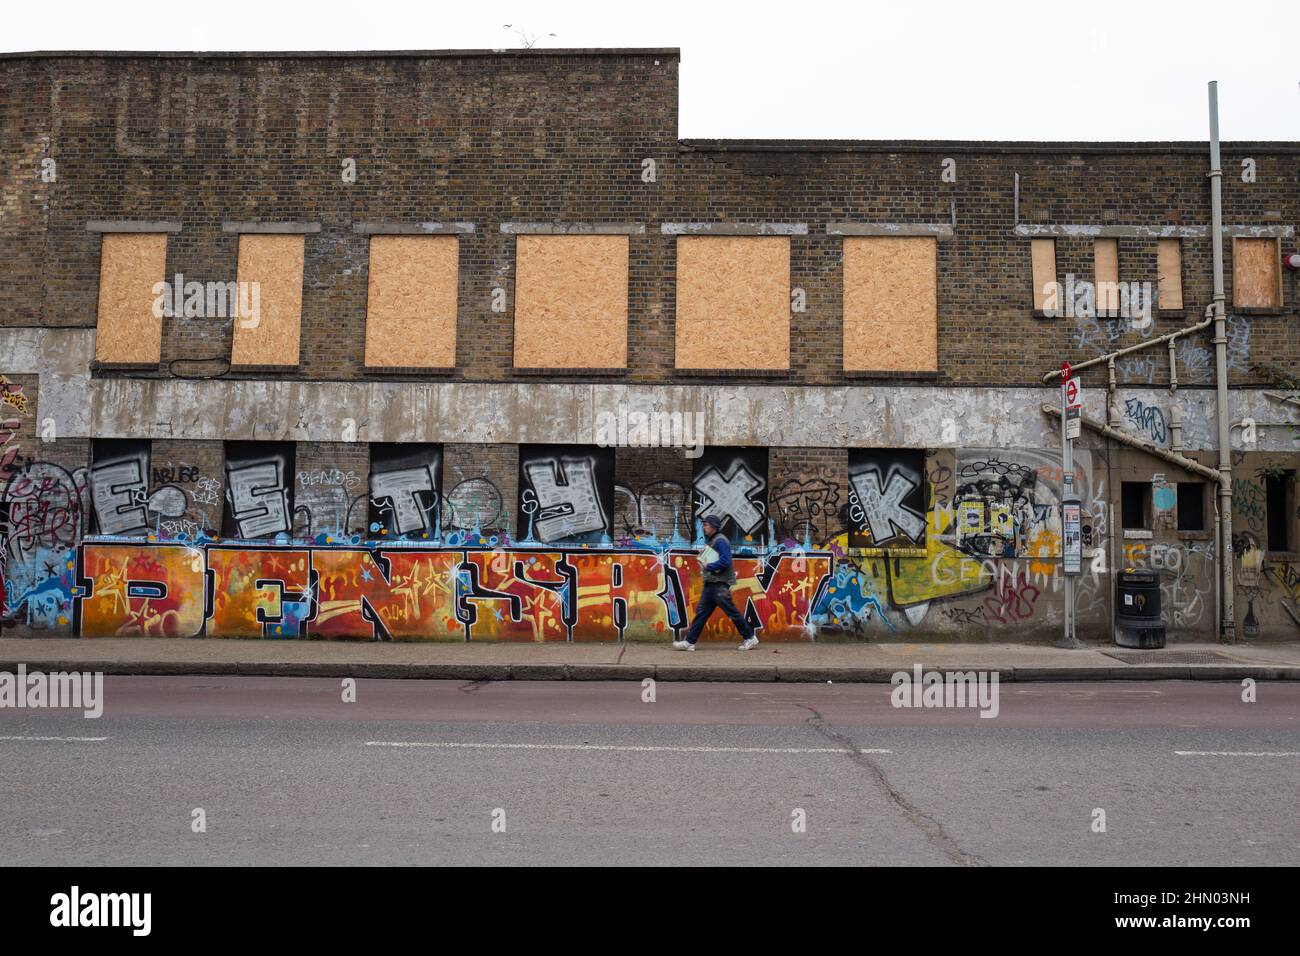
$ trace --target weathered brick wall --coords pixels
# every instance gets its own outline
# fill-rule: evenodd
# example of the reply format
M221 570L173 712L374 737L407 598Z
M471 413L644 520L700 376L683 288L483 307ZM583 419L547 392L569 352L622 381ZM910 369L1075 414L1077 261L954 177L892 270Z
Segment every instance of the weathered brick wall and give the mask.
M363 533L368 521L369 450L365 443L323 442L299 442L296 446L294 493L294 537Z
M639 534L648 533L663 542L676 538L690 540L693 536L692 526L693 514L691 494L693 462L680 448L657 448L621 447L615 449L615 470L616 496L613 526L616 539L624 536L634 541Z
M442 518L444 533L453 532L461 533L474 531L514 533L518 483L518 446L487 444L450 444L444 446Z
M790 448L771 448L769 452L769 476L768 512L774 521L778 540L819 547L847 529L847 509L849 505L848 458L846 449Z
M178 488L184 493L188 506L184 515L160 517L162 536L173 538L183 534L192 540L200 533L218 537L221 531L225 487L223 442L162 439L152 441L149 490L151 494L168 485Z
M0 247L8 265L0 289L0 324L94 325L100 236L83 228L92 219L180 220L185 228L169 241L168 272L200 280L233 278L238 239L220 228L225 220L319 221L306 249L300 377L351 380L368 375L362 366L368 240L351 229L358 221L473 222L478 231L461 239L458 380L516 379L512 366L514 238L499 227L513 221L643 223L647 231L630 239L629 381L683 380L673 372L674 238L659 234L660 222L806 222L809 234L792 239L792 283L807 293L807 311L792 315L791 381L806 383L842 382L840 238L826 236L826 224L844 221L947 223L955 206L957 232L939 243L939 375L918 380L980 385L1031 384L1066 357L1079 361L1140 338L1106 323L1032 316L1029 241L1013 235L1013 177L1020 174L1022 223L1206 225L1209 219L1205 148L1196 145L868 144L846 149L677 143L676 55L623 53L610 55L242 58L93 57L0 60L6 76L0 107L8 131L3 160L11 171L0 204ZM1225 145L1224 220L1227 224L1294 225L1297 220L1295 144ZM165 322L162 374L220 374L230 350L230 321L177 319ZM1293 370L1298 354L1287 316L1258 316L1234 323L1233 381L1260 384L1248 371L1257 360ZM1190 237L1183 242L1186 319L1160 319L1155 334L1196 318L1210 299L1210 240ZM1124 238L1120 242L1122 280L1155 280L1155 240ZM1057 241L1059 273L1093 276L1091 240L1065 237ZM1184 384L1210 385L1208 334L1181 345ZM1119 362L1120 382L1164 382L1164 358L1144 354ZM39 182L39 158L48 155L60 163L57 183ZM1256 160L1256 182L1241 182L1241 159ZM356 159L357 182L342 182L341 162ZM941 181L941 162L955 159L957 182ZM506 311L491 311L492 289L506 292ZM642 159L655 160L655 182L642 182Z

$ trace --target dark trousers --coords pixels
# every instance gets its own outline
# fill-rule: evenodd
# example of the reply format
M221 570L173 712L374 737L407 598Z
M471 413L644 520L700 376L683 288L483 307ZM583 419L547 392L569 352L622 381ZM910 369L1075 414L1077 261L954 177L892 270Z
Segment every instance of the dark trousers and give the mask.
M705 584L685 639L692 644L696 643L702 630L715 609L720 608L730 619L744 639L752 637L754 632L736 607L732 599L729 584Z

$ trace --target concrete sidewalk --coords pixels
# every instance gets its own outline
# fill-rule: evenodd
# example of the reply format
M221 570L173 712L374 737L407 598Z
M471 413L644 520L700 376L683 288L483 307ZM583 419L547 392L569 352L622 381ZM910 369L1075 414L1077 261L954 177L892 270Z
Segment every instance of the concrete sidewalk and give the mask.
M546 644L482 643L405 643L139 638L68 639L0 638L0 670L13 670L21 662L29 671L93 670L111 674L150 675L233 675L498 680L640 680L647 677L679 681L888 682L893 673L921 664L925 669L998 671L1001 681L1202 679L1211 680L1300 680L1300 642L1247 645L1181 644L1157 651L1131 651L1104 644L1070 651L1039 644L767 643L743 654L730 642L702 645L695 652L683 653L661 643L568 643Z

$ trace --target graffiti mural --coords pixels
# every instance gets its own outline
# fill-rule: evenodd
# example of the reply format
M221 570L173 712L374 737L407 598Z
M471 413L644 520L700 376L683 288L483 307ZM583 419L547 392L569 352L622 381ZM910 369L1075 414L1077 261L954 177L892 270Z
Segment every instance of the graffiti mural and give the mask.
M75 632L82 636L325 638L377 640L670 640L683 631L702 585L694 550L661 552L641 549L577 550L386 547L371 548L142 543L89 539L76 551ZM766 639L794 640L812 637L809 616L831 576L832 554L780 551L762 557L736 558L735 603ZM727 640L731 637L720 625L703 638Z

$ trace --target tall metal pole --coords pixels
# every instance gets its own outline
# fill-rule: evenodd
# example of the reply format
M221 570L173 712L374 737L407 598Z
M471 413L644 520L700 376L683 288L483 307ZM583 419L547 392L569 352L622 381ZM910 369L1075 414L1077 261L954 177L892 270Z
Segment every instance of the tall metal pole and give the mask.
M1063 642L1066 647L1073 647L1076 643L1074 620L1074 576L1064 572L1064 544L1065 540L1064 515L1064 507L1067 499L1073 492L1074 470L1073 466L1072 443L1067 434L1066 410L1068 406L1066 389L1068 384L1063 379L1061 391L1063 412L1062 417L1062 520L1063 564L1065 612L1065 630Z
M1209 86L1211 213L1212 222L1214 335L1216 362L1216 394L1220 480L1219 487L1219 554L1222 596L1221 605L1220 640L1226 643L1235 642L1234 559L1232 536L1232 498L1230 412L1229 404L1223 254L1222 205L1222 174L1220 154L1217 81L1210 81Z
M1055 646L1063 648L1078 648L1082 646L1076 637L1075 618L1075 585L1074 574L1078 570L1067 556L1077 544L1073 542L1074 524L1067 515L1077 512L1077 499L1075 495L1072 444L1068 429L1068 392L1070 381L1063 368L1060 391L1061 409L1062 472L1061 491L1061 564L1060 571L1064 579L1064 633Z

